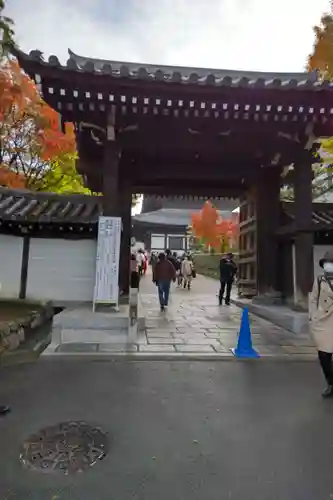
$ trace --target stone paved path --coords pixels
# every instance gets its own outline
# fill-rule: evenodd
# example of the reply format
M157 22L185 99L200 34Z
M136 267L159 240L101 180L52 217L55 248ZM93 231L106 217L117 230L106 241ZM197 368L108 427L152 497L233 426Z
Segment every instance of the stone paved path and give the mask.
M242 310L235 305L218 307L217 294L219 283L215 280L199 275L193 282L192 291L182 289L173 284L168 309L164 312L160 311L156 287L152 282L150 273L140 283L140 295L146 319L146 330L138 336L137 341L133 343L120 342L115 337L113 343L98 343L92 334L87 330L86 342L77 343L73 342L63 343L50 354L46 351L43 355L70 356L89 356L94 357L121 356L125 355L132 358L165 359L234 359L231 349L236 347L241 318ZM306 335L295 335L257 316L250 315L253 345L261 357L290 360L316 360L316 350L311 339Z
M140 293L147 316L146 323L147 328L146 335L140 338L138 348L139 352L146 353L185 353L218 354L222 356L231 356L230 349L236 346L241 318L242 310L234 305L218 307L217 296L218 284L215 280L201 276L197 277L193 282L192 291L184 290L173 284L170 303L167 311L162 313L159 309L156 287L148 274L141 282ZM295 335L263 319L250 315L253 344L261 356L300 358L311 359L316 356L316 351L310 338L304 335Z

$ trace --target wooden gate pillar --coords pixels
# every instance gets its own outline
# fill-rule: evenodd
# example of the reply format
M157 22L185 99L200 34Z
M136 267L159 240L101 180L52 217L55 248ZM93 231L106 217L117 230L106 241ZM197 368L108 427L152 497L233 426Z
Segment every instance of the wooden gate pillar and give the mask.
M256 206L255 202L256 198L255 189L252 189L245 193L240 201L239 224L240 231L239 236L239 252L238 277L238 292L240 297L245 297L250 298L256 295L257 291L256 286L256 248L257 244L256 239Z
M120 253L120 263L119 286L123 294L128 295L129 291L130 277L130 267L131 247L132 217L131 219L132 201L132 188L127 176L126 179L122 179L120 183L119 204L120 202L120 213L122 220L122 229Z
M115 107L112 106L107 116L107 132L104 144L103 171L103 215L113 217L120 217L122 222L122 228L120 250L119 275L119 289L124 294L128 294L129 290L130 243L131 235L131 188L130 183L126 176L126 172L122 170L122 177L120 171L121 152L116 139L115 122Z
M115 107L113 106L107 116L107 131L104 144L103 167L103 215L108 216L120 216L119 193L119 168L120 154L119 145L117 144L115 130Z
M296 231L294 253L294 269L295 277L294 281L296 288L294 291L295 302L295 306L303 310L308 310L308 295L311 290L313 282L313 233L309 231L312 224L312 167L310 155L306 151L301 159L294 167L294 214Z
M258 177L256 192L256 221L257 225L256 229L257 251L257 300L263 299L274 301L280 299L281 295L278 282L278 265L279 261L278 248L278 242L276 234L279 227L280 219L280 177L281 171L280 167L272 166L262 168Z

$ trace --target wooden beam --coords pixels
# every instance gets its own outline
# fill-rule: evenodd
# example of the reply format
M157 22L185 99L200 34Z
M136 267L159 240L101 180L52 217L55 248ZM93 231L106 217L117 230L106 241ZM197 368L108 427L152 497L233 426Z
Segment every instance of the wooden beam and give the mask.
M250 179L254 182L258 175L259 169L243 166L235 165L229 168L221 167L211 167L204 163L190 166L180 165L156 165L155 168L143 164L137 165L131 169L131 174L134 182L139 184L150 183L166 183L181 180L186 180L190 185L196 182L202 182L206 184L210 182L221 184L234 181L242 185L242 178Z
M19 298L21 299L25 299L26 295L28 276L29 255L30 251L30 239L29 235L25 235L23 238L22 262L21 265L21 276L20 283Z
M150 194L162 196L176 195L185 196L198 196L213 197L238 198L247 189L242 187L212 186L194 186L186 187L186 183L179 186L175 184L172 186L167 186L163 185L137 185L133 186L133 191L144 194Z
M107 122L107 133L105 138L104 147L103 172L102 182L103 202L103 215L116 216L120 214L119 193L119 163L120 155L119 146L116 140L115 125L116 115L114 106L111 107L108 113Z
M119 187L120 193L118 199L121 206L120 209L120 213L122 220L121 248L120 253L120 264L119 285L124 294L129 294L130 274L130 265L129 267L131 248L131 226L132 228L131 219L132 195L132 190L130 180L127 176L122 176L120 180Z
M308 308L308 294L311 290L313 282L313 234L310 232L297 232L295 239L295 256L296 286L295 294L296 300L295 305L305 310ZM294 184L294 194L295 200L294 205L295 227L312 227L312 166L309 156L306 151L302 159L295 165Z
M184 84L173 82L166 83L161 81L146 79L114 78L106 74L98 74L91 72L85 72L63 68L59 68L36 61L23 62L25 69L32 77L36 74L41 75L44 86L52 84L56 87L63 87L93 89L97 92L113 92L122 95L133 95L145 97L150 96L161 99L169 98L179 99L183 96L190 100L197 98L201 100L206 97L217 100L223 98L224 102L230 101L247 105L254 101L263 105L277 106L282 105L304 107L304 92L293 90L283 90L271 88L249 88L220 86ZM317 92L311 90L306 94L308 106L326 102L330 106L332 102L332 95L329 90L325 91Z
M280 175L281 171L278 167L271 170L263 168L256 187L256 229L257 267L257 289L258 295L265 296L277 295L280 289L278 281L278 243L275 236L276 231L279 226L280 218Z

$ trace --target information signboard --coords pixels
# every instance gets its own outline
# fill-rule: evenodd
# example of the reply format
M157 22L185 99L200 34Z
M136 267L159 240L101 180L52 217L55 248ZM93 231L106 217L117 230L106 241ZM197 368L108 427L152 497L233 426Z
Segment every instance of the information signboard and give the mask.
M96 304L108 304L118 306L119 296L119 288L118 284L119 272L120 246L121 232L121 218L115 217L99 216L96 264L96 273L94 295L94 310Z

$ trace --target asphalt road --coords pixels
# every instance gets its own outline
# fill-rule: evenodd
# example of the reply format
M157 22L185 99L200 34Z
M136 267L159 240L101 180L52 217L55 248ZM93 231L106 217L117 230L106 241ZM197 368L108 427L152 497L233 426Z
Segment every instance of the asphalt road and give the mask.
M277 362L260 360L253 362L224 361L220 362L184 362L69 361L45 360L32 365L10 367L1 370L0 402L12 405L12 413L0 420L1 445L0 452L0 500L52 500L203 500L328 500L333 498L333 401L321 401L320 394L323 383L317 364L313 362ZM110 434L110 450L105 459L86 472L73 476L24 470L19 461L19 450L24 439L41 428L69 420L83 420L97 424Z

